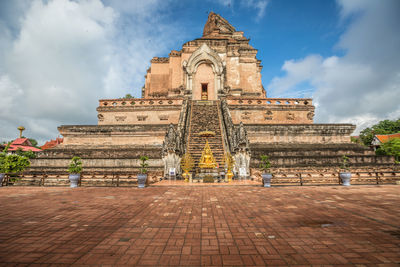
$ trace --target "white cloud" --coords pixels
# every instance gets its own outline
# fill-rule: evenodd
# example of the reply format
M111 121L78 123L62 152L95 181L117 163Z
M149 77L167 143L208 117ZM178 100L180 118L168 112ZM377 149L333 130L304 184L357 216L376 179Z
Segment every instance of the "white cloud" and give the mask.
M269 91L275 96L296 91L299 84L307 82L314 87L314 102L317 107L316 122L351 122L358 126L357 131L384 119L394 119L400 117L400 55L398 51L400 47L400 17L397 13L400 9L400 2L395 0L382 2L374 1L340 1L342 20L356 13L356 15L346 31L340 38L337 46L345 51L344 57L333 56L325 58L317 55L311 55L299 60L287 60L281 69L287 73L282 77L275 77L268 86Z
M246 8L251 10L255 10L256 14L255 13L254 19L258 21L259 20L264 17L267 5L268 5L269 1L270 0L239 0L239 6L242 8ZM221 5L225 7L233 8L235 4L235 0L217 0L216 2Z
M245 0L241 1L242 5L256 10L257 14L256 15L256 20L260 20L265 14L265 11L269 1L265 0Z
M233 7L233 0L217 0L217 2L221 5L225 6L226 7Z
M110 1L90 0L74 1L70 0L30 1L21 0L5 4L0 4L0 9L6 8L10 14L0 18L0 92L3 97L1 102L3 110L0 116L0 141L6 141L17 137L17 126L24 125L27 130L25 135L36 138L42 142L58 135L57 126L64 124L97 124L96 109L99 98L117 98L129 93L139 96L144 82L143 76L152 56L163 55L168 51L168 47L171 43L169 36L179 37L185 33L173 27L162 26L163 15L158 16L167 2L159 0L143 1Z
M292 88L299 83L303 82L304 80L309 79L315 75L315 72L319 71L319 67L322 63L323 58L318 55L311 55L304 59L300 60L291 60L285 61L281 69L281 70L286 72L288 76L282 77L274 77L268 87L272 90L274 95L280 95L286 92ZM289 92L293 94L296 92Z

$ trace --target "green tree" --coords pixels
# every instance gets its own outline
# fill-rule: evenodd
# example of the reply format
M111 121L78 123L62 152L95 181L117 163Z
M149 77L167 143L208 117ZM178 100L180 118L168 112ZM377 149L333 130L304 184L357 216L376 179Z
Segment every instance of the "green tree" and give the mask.
M0 173L6 173L6 154L4 153L0 153Z
M23 172L26 168L30 167L30 162L28 158L27 157L14 154L10 154L12 155L7 155L5 158L5 169L6 173L13 173L15 174Z
M365 129L360 132L360 139L362 140L363 144L369 146L371 143L373 139L374 135L381 134L391 134L400 132L400 119L399 119L391 121L392 120L384 120L372 126Z
M32 138L28 138L28 139L31 143L33 147L40 148L38 146L38 142L34 139Z
M389 141L382 144L379 150L382 152L384 152L384 154L394 156L396 161L400 161L400 138L394 138Z
M30 159L32 159L36 158L36 154L33 152L31 151L33 150L25 151L24 151L20 148L19 147L16 151L16 154L22 156L24 156Z
M127 94L123 97L121 98L123 99L127 99L134 98L131 94Z

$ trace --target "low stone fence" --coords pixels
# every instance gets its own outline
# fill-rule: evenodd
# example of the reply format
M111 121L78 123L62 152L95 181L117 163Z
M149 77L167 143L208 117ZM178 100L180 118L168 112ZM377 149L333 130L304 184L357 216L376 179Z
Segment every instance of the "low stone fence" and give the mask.
M137 186L137 172L113 170L106 170L108 171L90 172L82 172L79 184L81 186L107 186L112 187L133 186ZM6 175L2 183L4 187L10 185L23 186L69 186L69 174L65 172L55 172L31 173L27 172L15 177ZM148 176L147 183L150 184L158 181L162 173L157 171L149 171Z
M272 171L273 175L271 182L271 186L292 186L327 185L341 185L341 180L339 177L339 172L326 170L317 172L307 171L300 171L292 170L283 172ZM82 172L79 185L84 187L97 186L117 187L132 186L137 186L137 172L131 171L108 170L106 171L100 171ZM15 177L7 175L2 182L3 186L11 185L20 186L69 186L68 173L62 172L30 173L28 172ZM400 171L365 170L363 171L352 171L351 185L372 185L395 184L400 184ZM162 171L149 171L147 183L149 184L157 182L162 176ZM261 171L252 170L251 179L257 181L262 185Z
M314 172L310 171L300 171L274 172L271 181L271 185L294 185L298 186L315 185L341 185L342 181L339 177L339 172L326 170L327 171L318 171ZM379 171L373 170L367 171L351 171L351 184L356 185L370 185L377 184L375 185L388 184L400 184L400 171ZM262 183L261 174L258 170L252 173L252 178L261 182Z

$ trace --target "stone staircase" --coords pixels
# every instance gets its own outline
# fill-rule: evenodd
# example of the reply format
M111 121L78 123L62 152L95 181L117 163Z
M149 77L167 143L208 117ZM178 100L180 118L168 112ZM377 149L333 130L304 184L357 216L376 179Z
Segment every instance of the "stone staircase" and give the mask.
M218 101L192 101L188 145L186 151L191 155L195 162L195 170L198 170L198 166L202 152L206 143L206 138L199 136L199 133L206 130L215 132L215 136L207 138L214 157L220 168L224 167L224 149L222 133L221 133L219 108Z

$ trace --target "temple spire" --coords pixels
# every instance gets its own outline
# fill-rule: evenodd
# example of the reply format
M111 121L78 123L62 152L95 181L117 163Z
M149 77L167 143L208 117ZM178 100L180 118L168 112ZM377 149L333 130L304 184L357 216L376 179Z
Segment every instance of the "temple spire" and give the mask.
M220 34L231 34L235 32L236 31L234 27L225 19L223 18L219 15L213 12L210 12L208 18L208 19L204 27L203 33L203 37L211 35Z

